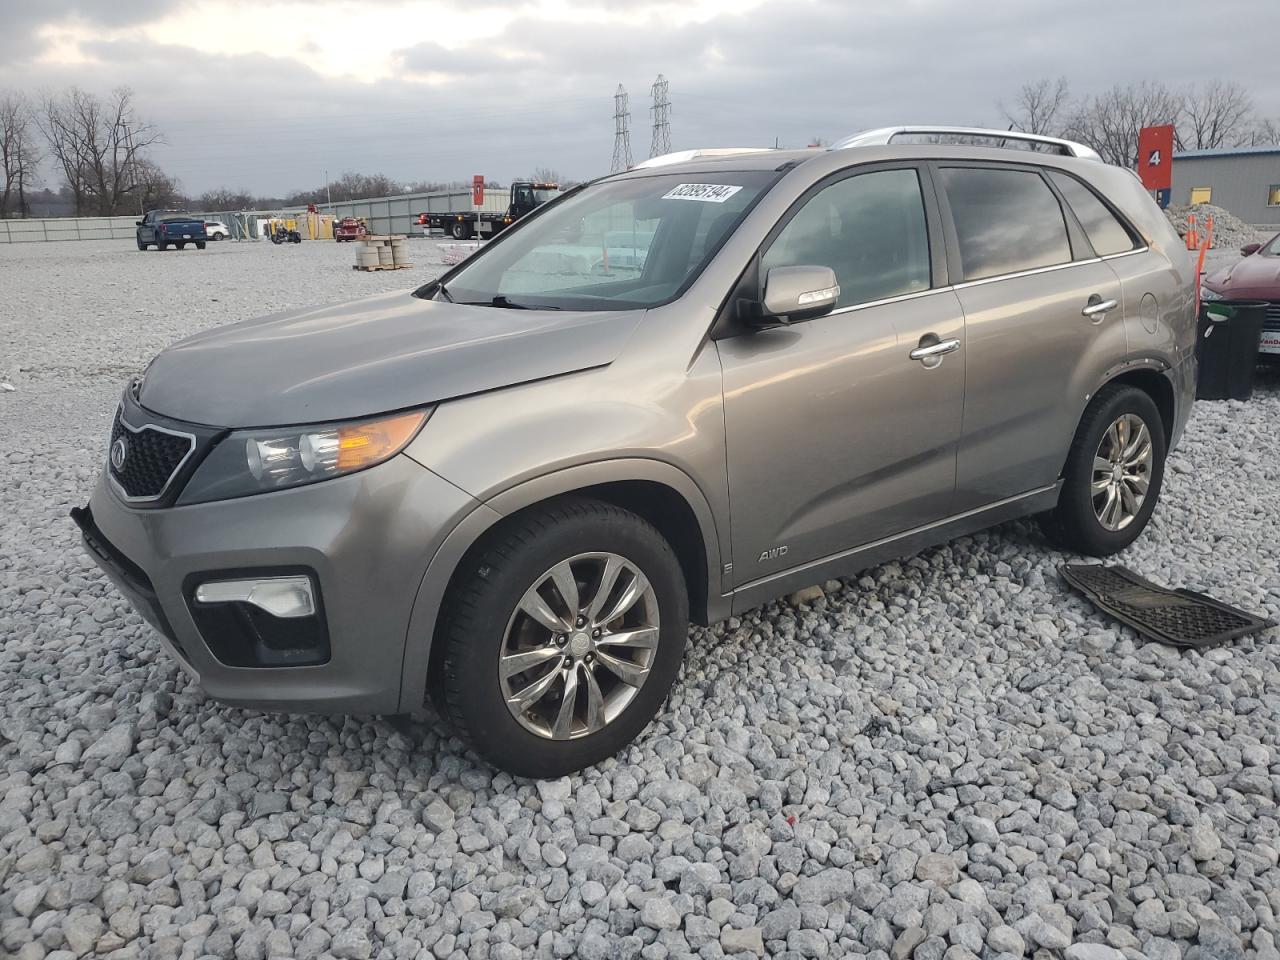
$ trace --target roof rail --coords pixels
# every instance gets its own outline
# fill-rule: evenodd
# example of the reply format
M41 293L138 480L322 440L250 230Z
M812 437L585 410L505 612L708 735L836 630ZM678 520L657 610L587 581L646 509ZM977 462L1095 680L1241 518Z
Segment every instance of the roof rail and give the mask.
M1100 155L1088 146L1073 141L1048 136L1015 131L981 128L942 126L894 126L864 131L837 142L829 149L836 150L854 147L891 144L900 135L925 135L974 137L1002 141L1015 141L1051 146L1056 154L1086 159L1101 161Z
M680 151L653 157L634 165L630 169L643 169L668 165L692 160L704 157L717 157L748 153L767 152L773 148L746 147L737 148L705 148Z

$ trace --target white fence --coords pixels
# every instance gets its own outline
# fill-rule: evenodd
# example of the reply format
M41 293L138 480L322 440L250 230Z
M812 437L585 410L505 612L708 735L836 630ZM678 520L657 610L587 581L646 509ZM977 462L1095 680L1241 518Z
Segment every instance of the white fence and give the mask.
M470 189L436 191L319 205L320 213L333 215L336 220L345 217L361 217L366 219L372 232L380 235L413 233L417 215L423 212L451 212L476 210L501 213L508 209L509 187L486 188L483 204L474 206ZM78 217L31 219L0 219L0 243L40 242L57 240L134 239L137 216L123 217ZM290 208L283 211L258 211L234 213L194 213L210 219L218 219L227 224L234 239L254 235L249 221L258 218L298 216L305 208Z
M136 216L122 217L87 217L20 219L0 219L0 243L40 242L66 240L121 239L135 239Z

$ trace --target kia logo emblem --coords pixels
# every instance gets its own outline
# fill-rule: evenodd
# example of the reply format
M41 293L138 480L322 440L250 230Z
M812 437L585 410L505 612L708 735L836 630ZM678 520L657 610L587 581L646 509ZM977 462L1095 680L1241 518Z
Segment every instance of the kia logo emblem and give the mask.
M110 452L110 461L113 467L118 471L122 469L128 454L128 445L125 437L120 437L112 444Z

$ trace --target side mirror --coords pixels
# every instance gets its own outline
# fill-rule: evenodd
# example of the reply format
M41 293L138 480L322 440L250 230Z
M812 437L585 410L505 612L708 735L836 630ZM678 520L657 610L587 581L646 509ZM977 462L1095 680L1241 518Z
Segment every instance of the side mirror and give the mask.
M833 270L826 266L802 265L798 266L776 267L769 270L765 278L762 304L761 325L788 324L816 318L831 312L839 298L840 288Z
M1256 242L1252 242L1247 244L1246 244L1240 248L1240 253L1246 257L1253 255L1261 248L1261 244Z
M145 225L145 221L143 220L139 220L135 222L137 226L141 226Z

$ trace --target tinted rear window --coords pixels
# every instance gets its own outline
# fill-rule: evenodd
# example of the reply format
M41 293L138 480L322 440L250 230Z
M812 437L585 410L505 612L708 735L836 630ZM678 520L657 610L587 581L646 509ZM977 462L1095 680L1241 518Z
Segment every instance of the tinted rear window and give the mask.
M956 230L964 280L969 281L1069 262L1072 258L1064 216L1056 196L1036 172L974 168L945 168L940 171Z
M1092 191L1073 177L1059 172L1050 172L1049 176L1061 192L1085 231L1096 254L1102 256L1126 251L1133 248L1134 242L1128 231Z

